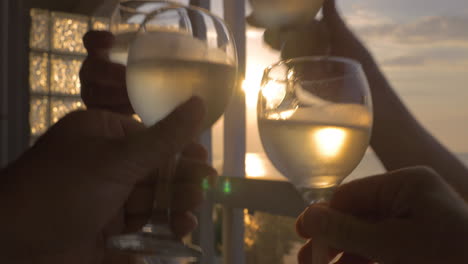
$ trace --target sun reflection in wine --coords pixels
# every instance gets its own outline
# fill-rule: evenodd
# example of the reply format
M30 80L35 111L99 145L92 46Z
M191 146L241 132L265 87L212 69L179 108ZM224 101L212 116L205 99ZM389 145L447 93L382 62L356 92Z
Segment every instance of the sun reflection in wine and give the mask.
M337 156L343 148L343 144L345 143L346 137L346 131L340 128L332 127L327 127L314 132L313 136L316 143L321 154L327 157L331 158Z

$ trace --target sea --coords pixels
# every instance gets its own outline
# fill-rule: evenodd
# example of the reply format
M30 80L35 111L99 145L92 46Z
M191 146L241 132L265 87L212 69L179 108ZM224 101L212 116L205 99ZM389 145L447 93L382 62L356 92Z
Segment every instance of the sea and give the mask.
M246 174L248 178L252 178L274 180L287 180L273 165L269 160L265 153L246 153ZM385 169L376 155L372 151L368 151L364 156L361 162L345 180L344 182L348 182L357 179L378 174L384 173ZM456 157L468 167L468 153L456 153Z

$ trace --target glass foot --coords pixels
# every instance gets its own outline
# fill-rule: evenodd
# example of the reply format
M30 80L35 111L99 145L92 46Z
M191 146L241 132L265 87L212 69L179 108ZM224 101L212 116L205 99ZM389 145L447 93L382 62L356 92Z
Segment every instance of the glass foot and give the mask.
M128 234L112 237L108 240L107 244L109 248L137 255L146 255L164 259L179 259L187 261L195 261L203 255L201 248L192 245L188 245L177 239L169 237L166 235L157 234L150 232L137 232L139 233Z

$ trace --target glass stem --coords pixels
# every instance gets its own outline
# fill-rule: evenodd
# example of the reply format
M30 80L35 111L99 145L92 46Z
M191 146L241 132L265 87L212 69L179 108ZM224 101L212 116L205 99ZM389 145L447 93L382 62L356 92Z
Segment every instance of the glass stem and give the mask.
M331 188L311 189L307 188L299 189L299 190L302 195L303 199L309 203L311 205L317 203L324 203L329 202L330 199L336 187L329 187Z
M169 225L171 218L171 204L172 194L171 190L172 180L175 173L176 163L175 157L170 157L163 164L155 173L156 181L154 188L154 197L152 214L147 225L143 228L144 232L148 232L162 236L166 236L172 239L173 235Z
M311 204L329 202L334 191L336 187L330 187L332 188L315 189L311 189L302 191L303 198ZM328 246L318 239L314 239L312 246L312 263L317 264L329 264L329 251Z

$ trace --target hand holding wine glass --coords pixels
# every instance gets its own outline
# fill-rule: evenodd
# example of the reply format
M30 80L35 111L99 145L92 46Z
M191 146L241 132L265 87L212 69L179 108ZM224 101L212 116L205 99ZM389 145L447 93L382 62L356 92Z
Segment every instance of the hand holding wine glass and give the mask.
M126 67L120 64L114 63L109 59L109 52L113 45L116 37L110 32L104 31L91 31L86 33L83 39L84 45L87 50L88 54L82 65L80 71L81 93L81 98L88 109L104 109L112 112L130 115L134 112L129 100L126 85L125 75Z
M351 264L386 263L427 263L431 264L450 263L465 263L468 259L468 255L465 247L468 242L468 207L458 193L444 181L442 177L430 168L420 166L407 168L358 180L339 186L330 202L330 207L311 205L297 220L296 226L299 234L303 237L312 240L303 247L299 254L299 264L310 264L312 246L315 240L319 240L325 243L328 247L347 252L339 263Z
M190 211L200 204L203 196L201 182L206 177L215 177L217 172L206 163L206 154L201 146L192 142L199 131L204 112L203 102L195 98L179 108L155 126L148 128L128 116L101 110L92 109L70 113L53 126L29 149L7 167L1 170L2 184L0 194L0 207L5 211L0 220L1 238L0 263L47 263L52 264L75 263L87 264L108 263L130 263L130 257L122 254L117 255L105 248L106 239L113 235L136 231L144 225L152 208L154 179L148 177L150 172L164 165L161 157L181 152L175 176L177 183L172 198L175 209L171 217L171 228L178 237L188 234L197 224Z
M352 60L335 57L303 57L279 62L269 67L265 71L259 96L258 109L258 123L261 140L266 153L276 168L292 182L307 202L314 203L328 200L337 186L360 162L369 144L372 122L372 104L366 79L359 64ZM314 263L328 263L327 252L316 240L314 254Z
M134 36L128 51L126 78L128 94L133 108L145 125L151 126L163 119L178 106L193 96L202 98L207 111L202 124L203 130L209 128L223 113L233 92L234 85L236 81L237 61L235 46L229 31L221 19L200 8L175 5L168 5L143 16L143 20ZM167 155L167 168L158 171L158 181L153 214L147 225L139 232L115 237L109 240L109 247L137 254L145 254L160 258L182 258L192 260L201 256L201 249L195 246L184 244L173 235L168 226L169 216L172 208L168 198L171 192L168 185L173 181L171 165L177 157ZM134 16L140 17L141 13Z

